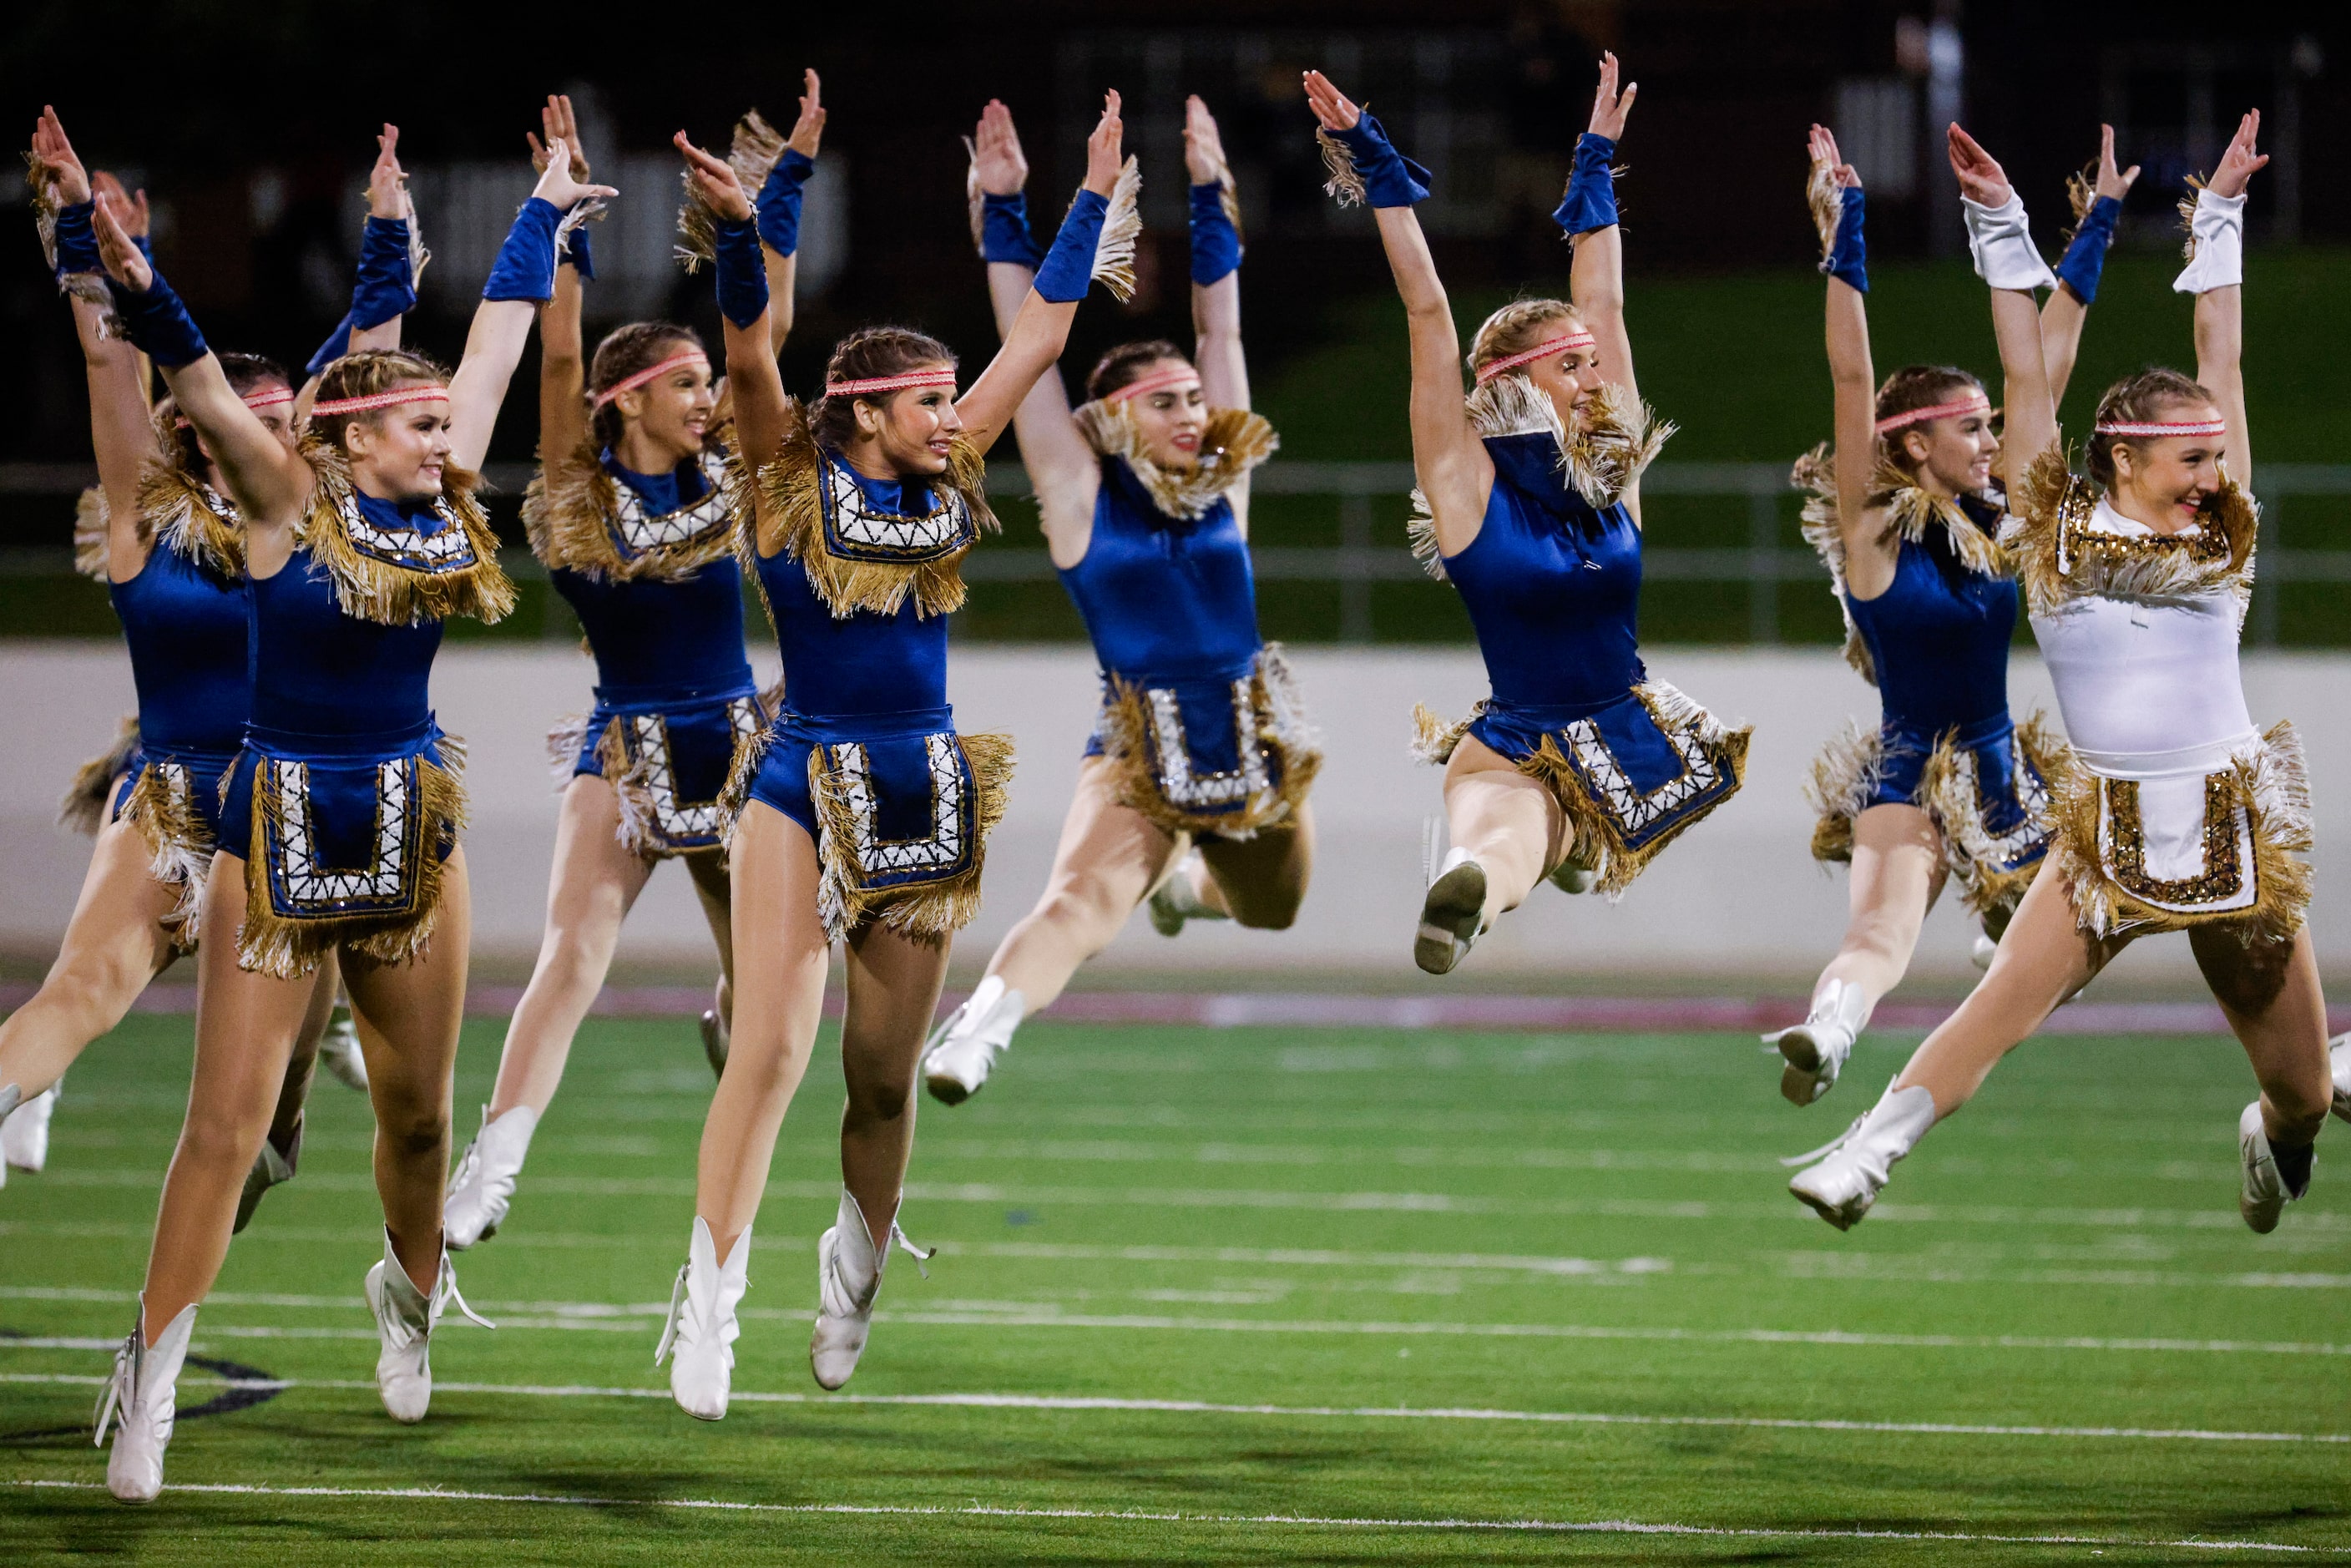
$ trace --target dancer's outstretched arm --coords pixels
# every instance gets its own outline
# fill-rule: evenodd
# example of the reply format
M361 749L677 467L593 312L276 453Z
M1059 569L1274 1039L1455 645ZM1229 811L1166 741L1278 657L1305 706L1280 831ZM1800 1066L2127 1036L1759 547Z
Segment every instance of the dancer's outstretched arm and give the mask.
M1809 136L1812 168L1808 190L1828 254L1822 266L1826 273L1825 340L1834 392L1834 444L1839 528L1845 553L1847 584L1863 598L1874 597L1890 583L1897 547L1869 521L1867 502L1879 459L1879 439L1876 428L1876 380L1867 325L1864 193L1857 172L1844 161L1830 130L1815 123Z
M2226 456L2229 476L2250 493L2253 488L2253 465L2241 368L2241 235L2243 202L2251 177L2270 160L2256 148L2261 114L2256 110L2244 115L2210 182L2199 194L2193 222L2198 254L2174 287L2195 293L2194 325L2199 382L2215 396L2228 428Z
M584 286L593 277L593 259L586 226L574 228L569 244L559 252L551 298L540 315L539 427L538 450L542 464L566 463L589 436L589 420L583 399L586 372L583 328ZM527 133L535 164L543 172L551 161L549 149L559 145L569 152L572 180L585 185L591 175L589 162L580 149L573 108L568 95L550 95L541 112L546 141Z
M1458 339L1447 295L1411 205L1401 201L1394 205L1375 204L1374 218L1407 319L1411 361L1410 418L1416 483L1431 509L1441 554L1456 555L1475 540L1493 484L1493 465L1468 416L1463 398ZM1317 70L1304 77L1305 94L1322 129L1328 134L1354 130L1363 111Z
M2080 340L2090 305L2095 301L2106 250L2112 242L2124 197L2141 172L2137 163L2124 171L2116 166L2113 126L2102 125L2101 149L2089 186L2090 206L2080 214L2075 233L2054 270L2062 287L2053 290L2040 310L2041 329L2053 408L2060 407L2076 362Z
M696 146L680 130L672 140L688 161L688 172L700 200L716 215L714 237L717 254L716 287L723 323L726 379L735 420L737 454L748 470L756 472L778 455L786 431L787 401L773 349L772 301L764 264L754 267L750 256L759 249L753 203L729 163Z
M1579 318L1594 339L1602 375L1637 398L1638 391L1625 317L1620 225L1612 224L1572 237L1571 298ZM1619 89L1620 67L1613 53L1604 53L1588 131L1614 144L1620 143L1638 89L1636 82ZM1636 507L1636 487L1628 487L1626 503Z
M2000 164L1956 123L1948 128L1949 160L1961 187L1978 271L1991 286L1992 319L2003 371L2004 424L2001 457L2002 481L2012 492L2021 486L2026 467L2058 439L2034 287L2053 286L2056 280L2032 246L2022 206Z
M1216 121L1198 95L1187 97L1184 138L1190 204L1192 310L1196 339L1193 359L1201 378L1203 401L1212 409L1248 410L1252 406L1241 328L1240 250L1235 221L1226 208L1231 191L1231 176ZM1238 525L1246 538L1249 520L1249 480L1246 474L1227 493Z
M799 100L797 117L784 150L771 169L754 204L771 303L768 319L771 350L779 351L794 324L797 264L804 187L813 172L827 116L821 102L820 78L813 68L804 70L804 90Z
M415 210L396 153L399 128L386 122L378 135L379 152L369 180L370 215L364 226L350 309L305 365L305 380L295 395L296 420L306 419L328 365L347 355L364 351L397 350L402 344L403 316L416 305L416 283L425 254L415 239Z

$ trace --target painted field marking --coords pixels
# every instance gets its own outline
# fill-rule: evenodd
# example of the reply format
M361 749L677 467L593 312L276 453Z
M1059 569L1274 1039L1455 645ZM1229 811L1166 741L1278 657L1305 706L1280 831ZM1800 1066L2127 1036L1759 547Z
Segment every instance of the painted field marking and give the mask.
M2339 1556L2351 1550L2238 1540L2137 1538L2074 1535L2018 1535L1948 1531L1733 1527L1617 1520L1596 1521L1421 1519L1269 1514L1252 1515L971 1505L957 1507L828 1503L786 1504L706 1499L615 1499L580 1494L504 1493L435 1488L276 1487L255 1483L172 1485L172 1492L211 1495L402 1500L626 1509L680 1509L727 1513L882 1517L1066 1520L1216 1526L1266 1526L1362 1531L1443 1531L1721 1538L1902 1541L2236 1551ZM21 1489L101 1491L100 1483L18 1479L5 1483Z

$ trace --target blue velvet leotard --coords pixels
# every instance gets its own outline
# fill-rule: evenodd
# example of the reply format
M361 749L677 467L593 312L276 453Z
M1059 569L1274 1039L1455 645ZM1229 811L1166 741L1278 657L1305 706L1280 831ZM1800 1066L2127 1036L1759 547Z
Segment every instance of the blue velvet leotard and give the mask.
M1172 517L1156 507L1123 458L1102 459L1101 480L1086 555L1058 573L1083 621L1102 669L1139 685L1157 677L1226 678L1246 672L1260 647L1250 557L1228 497L1219 496L1198 519Z
M109 583L110 596L123 628L139 701L138 740L108 814L119 817L150 768L173 769L167 785L203 831L199 852L217 843L220 832L219 783L241 744L249 712L247 661L249 588L243 576L230 577L210 562L194 560L162 538L156 538L140 572L129 580Z

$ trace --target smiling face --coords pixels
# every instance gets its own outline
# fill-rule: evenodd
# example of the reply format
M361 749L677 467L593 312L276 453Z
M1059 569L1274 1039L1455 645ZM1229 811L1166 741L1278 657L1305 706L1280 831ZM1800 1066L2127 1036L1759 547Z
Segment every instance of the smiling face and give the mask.
M858 434L855 450L848 454L855 466L871 476L932 477L947 471L953 438L964 428L956 406L953 386L916 386L876 396L857 396L853 407ZM953 371L951 363L936 362L908 369Z
M667 459L664 468L690 460L701 452L716 406L716 389L711 367L705 359L677 365L645 384L620 393L612 402L633 444L649 445ZM687 345L674 344L668 352L684 352Z
M1161 359L1138 366L1127 385L1156 382L1167 377L1176 378L1120 401L1137 431L1144 456L1163 469L1183 471L1197 465L1207 413L1202 385L1188 362L1180 359Z
M415 501L435 498L443 493L444 467L451 450L450 403L444 395L393 404L354 418L344 429L343 443L350 456L353 481L362 492L380 499ZM391 390L431 384L415 379L395 382Z
M1944 497L1980 493L1989 485L2000 445L1989 409L1980 408L1966 413L1923 421L1907 427L1893 438L1923 487Z
M2185 435L2114 440L2111 450L2115 478L2108 496L2118 512L2159 531L2176 531L2195 524L2204 502L2220 488L2225 437ZM2220 422L2222 417L2216 406L2200 401L2169 400L2154 417L2160 422Z

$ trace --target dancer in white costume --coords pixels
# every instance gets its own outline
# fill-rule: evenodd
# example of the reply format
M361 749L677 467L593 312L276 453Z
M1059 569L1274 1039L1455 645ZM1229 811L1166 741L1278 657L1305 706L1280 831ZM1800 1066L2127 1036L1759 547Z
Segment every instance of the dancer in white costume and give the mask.
M2262 1092L2240 1115L2241 1215L2263 1234L2306 1188L2332 1090L2321 986L2308 930L2310 815L2300 745L2289 724L2256 730L2243 695L2237 659L2257 526L2241 365L2241 227L2247 182L2267 160L2255 150L2258 114L2247 114L2194 207L2192 259L2173 287L2194 297L2198 378L2151 369L2115 384L2100 401L2084 481L2054 446L2036 458L2011 505L2022 521L2011 546L2074 751L2052 789L2056 845L2002 937L1985 981L1920 1048L1878 1103L1790 1183L1792 1192L1841 1229L1860 1220L1901 1160L1936 1122L1965 1103L2001 1059L2134 938L2180 930L2249 1060ZM1977 267L1995 287L2039 264L2022 225L2002 220L1997 167L1961 170ZM2011 399L2041 392L2011 383Z

